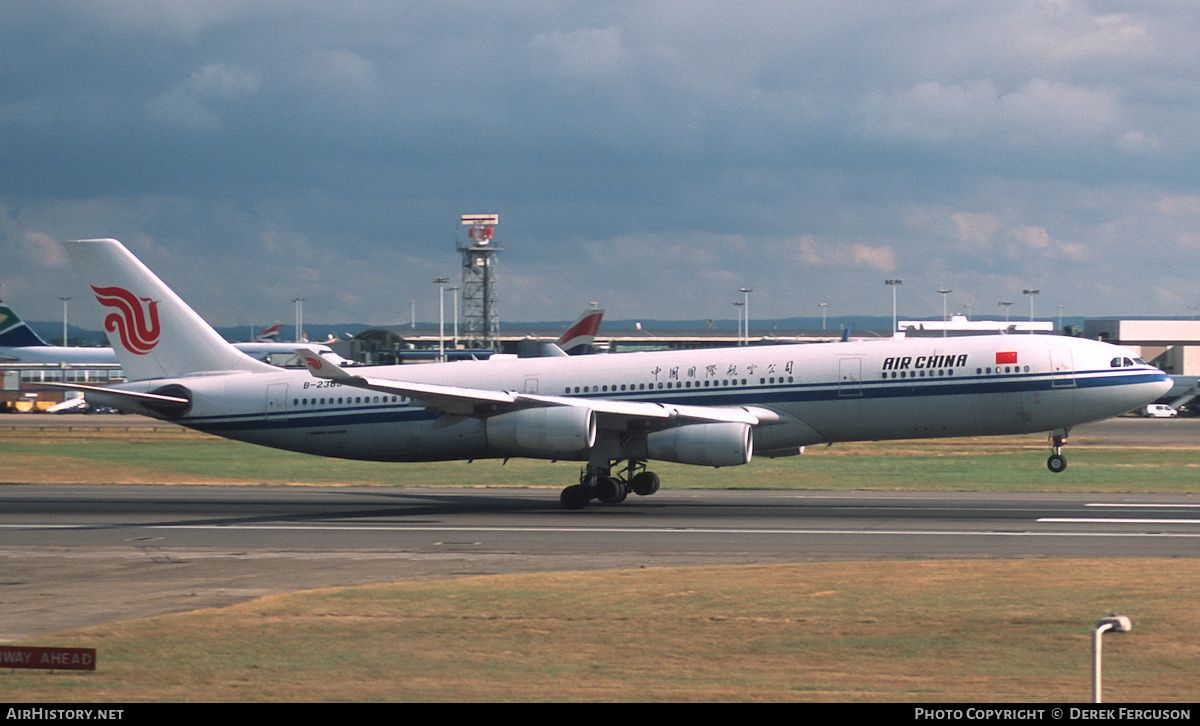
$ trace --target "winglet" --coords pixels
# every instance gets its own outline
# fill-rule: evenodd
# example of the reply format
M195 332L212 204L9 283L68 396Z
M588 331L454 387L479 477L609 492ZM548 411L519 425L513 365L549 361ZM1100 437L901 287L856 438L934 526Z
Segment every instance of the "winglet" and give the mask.
M312 376L319 378L343 381L356 378L315 351L308 348L296 348L296 354Z

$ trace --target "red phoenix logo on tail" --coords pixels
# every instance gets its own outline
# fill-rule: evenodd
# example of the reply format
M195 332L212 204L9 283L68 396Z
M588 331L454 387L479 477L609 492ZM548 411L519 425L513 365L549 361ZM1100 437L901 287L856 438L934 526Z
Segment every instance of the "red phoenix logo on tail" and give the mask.
M93 286L99 304L117 309L105 318L106 331L117 332L123 345L128 351L137 355L144 355L154 348L160 338L160 329L157 308L158 301L153 301L148 298L138 298L126 289L115 287L102 288ZM144 307L143 302L149 305Z

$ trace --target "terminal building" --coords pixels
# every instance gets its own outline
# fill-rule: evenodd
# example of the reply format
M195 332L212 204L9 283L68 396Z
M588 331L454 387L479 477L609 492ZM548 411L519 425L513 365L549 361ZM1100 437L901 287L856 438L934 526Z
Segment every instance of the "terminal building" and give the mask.
M1141 358L1173 376L1192 377L1200 376L1200 321L1190 320L1122 320L1101 319L1085 321L1083 333L1085 337L1127 346L1139 352Z

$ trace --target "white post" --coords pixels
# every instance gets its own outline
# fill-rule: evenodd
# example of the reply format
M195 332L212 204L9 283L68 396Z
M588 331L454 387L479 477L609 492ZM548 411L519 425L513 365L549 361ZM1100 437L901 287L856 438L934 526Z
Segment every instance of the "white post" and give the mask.
M1101 673L1102 669L1101 658L1103 633L1110 630L1114 632L1128 632L1133 627L1128 617L1114 615L1101 620L1093 632L1092 643L1093 647L1092 686L1092 703L1101 703Z

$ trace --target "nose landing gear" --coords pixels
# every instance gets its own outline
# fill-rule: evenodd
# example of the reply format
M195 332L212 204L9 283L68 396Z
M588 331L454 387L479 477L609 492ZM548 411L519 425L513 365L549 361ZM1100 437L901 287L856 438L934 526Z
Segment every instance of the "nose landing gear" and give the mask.
M1053 473L1061 473L1067 466L1067 459L1061 454L1062 447L1066 444L1068 429L1058 429L1050 433L1050 440L1053 452L1047 461L1047 467Z

